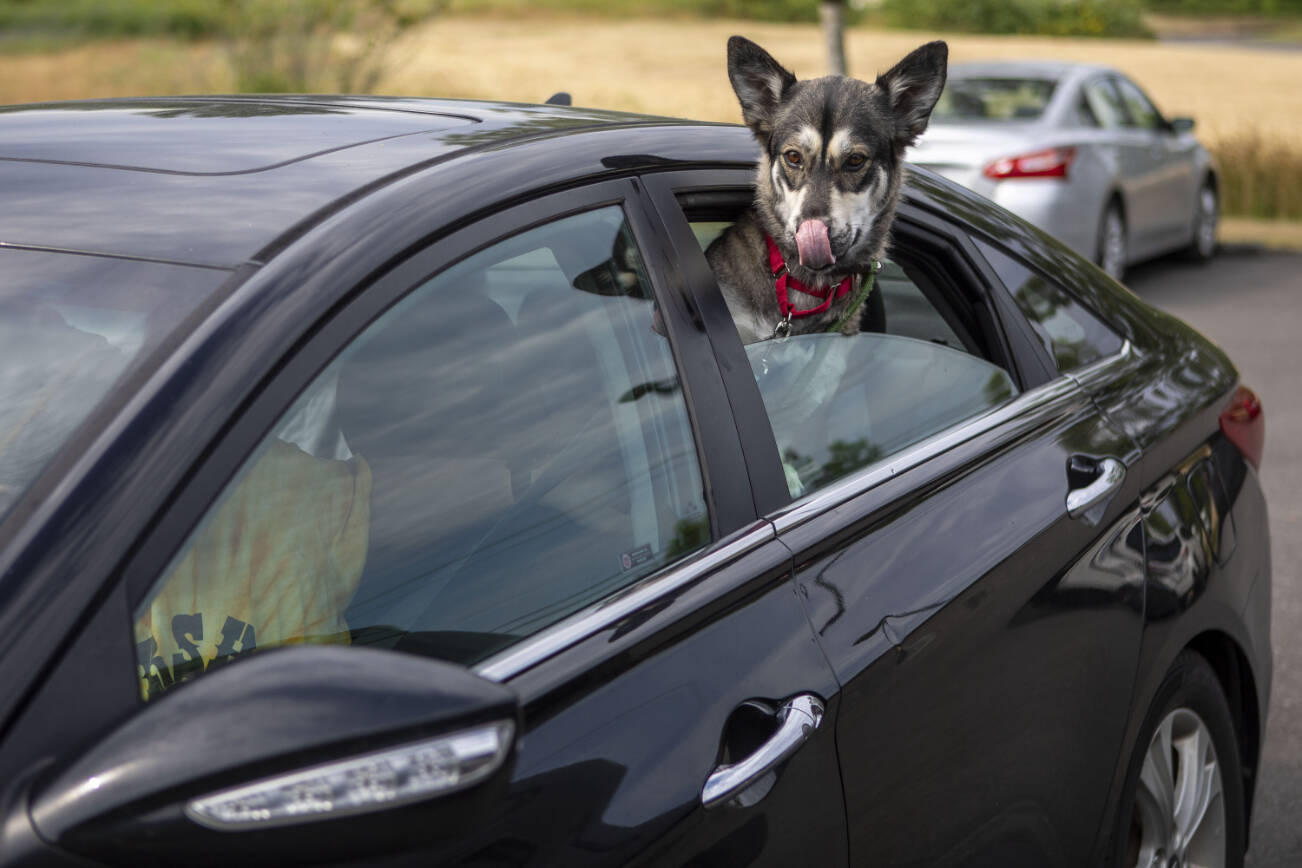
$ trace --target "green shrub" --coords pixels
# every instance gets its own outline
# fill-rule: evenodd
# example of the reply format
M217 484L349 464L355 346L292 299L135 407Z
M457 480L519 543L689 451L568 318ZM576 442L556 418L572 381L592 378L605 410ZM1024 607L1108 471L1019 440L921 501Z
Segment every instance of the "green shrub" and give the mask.
M1210 146L1219 163L1221 206L1226 215L1273 219L1302 220L1302 149L1282 138L1268 138L1254 132L1230 137Z
M1138 0L882 0L883 19L892 26L922 29L1004 34L1069 36L1151 37L1142 20L1142 3Z
M446 0L221 0L221 29L239 92L310 92L365 93L371 91L381 76L390 46L400 32L436 13Z
M819 0L452 0L451 11L506 13L549 11L574 12L612 17L634 16L679 15L686 17L714 17L791 22L813 22L818 20ZM845 18L850 24L861 17L855 7L847 1Z
M1302 0L1146 0L1146 6L1151 11L1175 14L1203 15L1208 14L1237 15L1241 14L1256 15L1302 15Z
M213 35L220 30L223 14L219 4L208 0L0 0L0 30L9 34L60 35L71 37L104 36L130 36L168 34L191 38Z

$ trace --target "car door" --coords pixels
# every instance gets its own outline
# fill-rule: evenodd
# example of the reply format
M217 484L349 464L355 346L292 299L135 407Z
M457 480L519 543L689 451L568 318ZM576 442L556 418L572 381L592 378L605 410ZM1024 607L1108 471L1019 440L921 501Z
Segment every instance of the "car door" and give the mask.
M716 342L745 375L730 381L730 399L756 439L773 438L761 471L787 483L787 502L767 512L795 559L797 586L842 691L837 736L853 865L1082 865L1095 840L1118 760L1142 629L1144 565L1134 445L1111 424L1059 364L1079 369L1114 364L1124 345L1115 335L1099 349L1086 346L1103 326L1044 276L1025 273L1024 286L1006 287L961 230L921 211L902 206L891 256L877 278L884 310L864 320L871 331L851 337L808 335L738 347L723 321ZM711 232L710 190L686 173L667 182L657 202L665 213L681 208L698 239ZM809 398L819 380L838 383L828 401ZM1022 299L1048 327L1039 333L1026 322ZM683 258L691 256L692 233L679 231Z
M48 724L52 711L86 688L74 655L66 657L5 739L9 830L0 865L91 859L104 864L401 865L846 864L846 838L833 731L837 686L796 594L789 551L756 515L741 450L709 342L631 182L614 180L501 210L428 246L346 296L247 401L133 554L85 638L102 650L88 695L113 697L70 734ZM459 796L412 798L393 781L450 788L447 771L408 772L483 730L485 715L498 722L494 770Z
M1162 200L1162 153L1154 132L1143 127L1130 113L1128 105L1119 92L1116 79L1111 76L1099 76L1086 82L1083 88L1086 101L1103 126L1109 130L1107 148L1115 153L1117 183L1123 192L1128 248L1132 255L1141 255L1155 245L1154 240L1164 220L1165 207Z
M1180 241L1187 233L1192 220L1196 184L1199 179L1196 173L1196 140L1190 135L1176 133L1147 96L1135 83L1124 77L1116 77L1116 85L1130 117L1146 138L1153 165L1154 177L1151 195L1154 199L1156 222L1154 230L1158 237L1155 243L1167 245Z

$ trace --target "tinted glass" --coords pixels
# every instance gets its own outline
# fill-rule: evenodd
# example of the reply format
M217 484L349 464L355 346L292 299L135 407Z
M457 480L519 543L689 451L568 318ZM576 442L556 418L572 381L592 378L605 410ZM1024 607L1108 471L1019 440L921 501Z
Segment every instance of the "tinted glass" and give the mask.
M1094 118L1100 126L1111 129L1131 124L1119 95L1108 79L1096 79L1087 83L1083 90L1086 103Z
M232 482L134 616L143 694L149 698L176 681L258 648L300 642L367 643L471 664L662 567L708 540L708 521L686 408L668 346L654 330L651 294L635 243L618 207L562 219L491 247L429 281L374 324L308 389Z
M82 422L132 366L138 363L210 292L228 276L224 271L96 257L4 248L0 250L0 520Z
M1052 97L1056 84L1053 80L1029 78L950 78L932 114L933 122L990 121L1010 121L1033 120L1041 116Z
M1064 372L1113 354L1122 347L1122 339L1079 303L1065 290L1025 264L978 239L977 245L990 263L1054 359L1058 370Z
M876 290L882 304L882 316L879 323L871 322L871 306L866 329L935 343L959 350L965 349L964 342L899 263L887 260L876 277Z
M955 424L1008 401L1018 392L1007 372L973 355L926 341L887 335L863 333L851 336L812 334L751 344L746 348L778 443L788 487L793 497L815 490Z

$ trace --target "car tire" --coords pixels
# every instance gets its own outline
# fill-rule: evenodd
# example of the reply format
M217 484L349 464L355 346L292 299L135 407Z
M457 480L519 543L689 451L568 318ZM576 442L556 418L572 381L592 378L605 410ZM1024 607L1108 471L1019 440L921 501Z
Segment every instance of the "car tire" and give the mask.
M1109 203L1100 219L1096 260L1098 266L1116 280L1120 281L1124 275L1127 262L1126 226L1125 217L1119 202L1114 198Z
M1215 255L1217 247L1217 231L1219 220L1219 198L1215 187L1208 178L1200 188L1195 205L1193 236L1187 251L1189 257L1195 261L1202 262L1209 261Z
M1175 866L1199 865L1209 868L1243 868L1245 841L1245 807L1238 744L1229 706L1215 674L1204 658L1192 651L1184 651L1177 658L1157 691L1132 755L1114 830L1114 867L1123 868L1152 865Z

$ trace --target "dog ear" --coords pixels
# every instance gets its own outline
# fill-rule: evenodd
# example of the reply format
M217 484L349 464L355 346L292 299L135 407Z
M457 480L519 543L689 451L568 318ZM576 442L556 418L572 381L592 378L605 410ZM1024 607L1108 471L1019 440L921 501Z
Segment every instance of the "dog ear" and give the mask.
M795 76L758 45L740 36L733 35L727 43L727 64L729 77L742 109L743 120L762 141L772 133L773 117L779 102L796 80Z
M948 47L944 41L933 41L914 50L887 72L878 77L876 84L889 95L896 119L896 147L901 151L914 143L919 135L926 130L930 115L946 83Z

